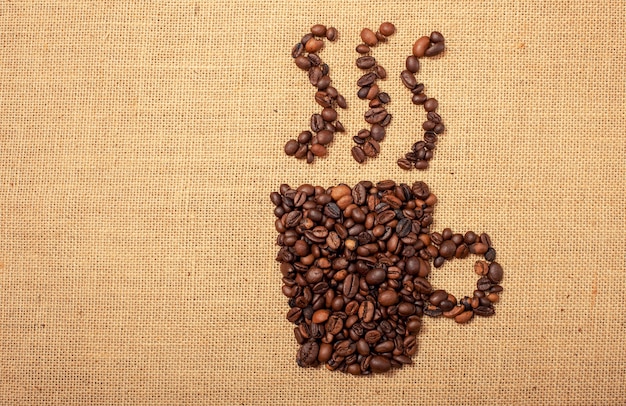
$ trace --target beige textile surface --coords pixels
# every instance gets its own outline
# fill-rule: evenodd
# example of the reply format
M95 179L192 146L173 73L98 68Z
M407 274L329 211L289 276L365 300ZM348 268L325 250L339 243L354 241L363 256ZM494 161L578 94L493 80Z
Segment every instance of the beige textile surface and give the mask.
M34 2L16 0L0 4L0 137L0 404L9 404L533 404L626 404L625 225L626 1L429 2L337 1ZM433 229L489 231L505 271L504 292L495 317L460 326L448 320L425 319L414 364L388 375L356 378L324 369L298 369L292 327L285 319L287 304L281 293L270 194L282 183L331 185L389 178L406 183L424 179L439 197ZM307 127L310 114L319 111L305 73L293 66L291 47L314 22L337 26L341 38L320 53L330 66L334 84L348 99L349 109L339 113L350 135L338 135L328 157L310 166L282 154L285 141ZM394 21L399 32L373 52L390 74L380 86L391 94L393 120L379 158L360 167L350 158L351 136L364 126L365 103L356 98L355 48L361 27L375 28L384 20ZM436 29L446 35L447 51L442 57L424 61L419 77L430 96L437 97L447 129L426 172L402 172L394 162L417 138L424 113L413 105L397 77L414 40ZM431 282L459 296L471 293L476 279L469 259L435 271Z

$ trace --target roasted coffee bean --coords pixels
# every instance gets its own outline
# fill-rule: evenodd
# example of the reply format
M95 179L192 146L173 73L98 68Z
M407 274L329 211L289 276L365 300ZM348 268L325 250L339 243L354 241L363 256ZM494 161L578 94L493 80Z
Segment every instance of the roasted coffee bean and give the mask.
M430 99L427 99L423 106L424 106L424 109L428 112L432 112L437 109L438 105L438 104L437 100L433 98L428 98ZM428 120L433 123L433 129L435 124L433 121Z
M332 27L329 27L326 32L326 38L331 42L336 40L338 36L338 32L336 28Z
M377 78L376 74L372 72L365 74L357 81L357 85L361 87L368 86L372 85L376 80Z
M442 34L440 32L434 31L430 33L430 41L433 43L439 43L444 42L444 38Z
M292 156L296 154L300 145L299 144L296 140L289 140L285 145L284 149L285 153L289 156Z
M433 44L425 51L424 55L428 57L432 57L437 55L443 52L445 48L445 46L443 42L438 42L440 43Z
M484 255L484 258L488 261L494 261L496 257L496 251L491 246Z
M361 32L360 36L364 43L370 46L375 46L378 42L378 40L375 33L371 30L367 28L364 28Z
M376 61L374 57L370 56L361 56L363 57L359 57L356 61L356 66L360 68L361 69L369 69L375 66L376 65Z
M373 372L379 373L383 373L389 371L391 368L391 364L388 358L378 355L372 357L370 361L370 368L371 368Z
M391 306L397 304L399 299L397 293L393 290L384 290L379 294L378 298L378 302L383 306Z
M380 25L379 30L380 33L385 36L390 36L394 34L396 30L395 26L391 23L389 22L385 22Z
M402 82L406 88L407 87L410 90L414 88L417 84L415 77L409 70L405 70L401 72L401 78Z
M411 73L416 73L419 71L420 65L419 60L416 56L412 55L408 57L407 57L405 65L406 65L406 69Z
M305 70L309 70L312 66L311 62L307 57L303 56L300 55L295 58L295 63L300 69Z
M487 276L489 279L495 283L499 283L502 280L503 276L503 270L499 263L495 262L492 262L489 266Z
M365 113L365 121L371 124L380 123L386 118L388 114L384 107L379 107L377 108L373 108L369 110Z
M430 38L426 36L423 36L416 41L413 46L413 55L419 58L424 56L427 49L430 44Z
M313 25L310 30L313 35L320 37L324 37L326 34L327 30L326 26L319 24L315 24L317 25Z

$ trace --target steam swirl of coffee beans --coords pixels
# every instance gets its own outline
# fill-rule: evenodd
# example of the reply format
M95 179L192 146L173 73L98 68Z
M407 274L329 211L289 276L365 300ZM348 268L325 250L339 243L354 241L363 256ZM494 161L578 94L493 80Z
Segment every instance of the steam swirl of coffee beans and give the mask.
M310 83L318 89L315 95L315 101L323 108L321 113L312 115L310 121L311 131L307 130L301 132L296 139L289 140L284 147L284 152L289 156L294 156L299 159L306 159L307 163L312 163L315 157L324 157L327 153L327 146L333 141L335 133L345 131L342 123L338 120L337 107L344 109L347 107L346 100L331 84L331 79L329 75L329 67L317 54L324 46L323 38L333 41L337 40L338 33L336 28L332 27L328 28L320 23L311 27L310 32L302 37L301 41L292 48L292 56L296 65L301 69L307 71Z
M371 48L382 42L386 42L388 37L394 34L396 30L395 26L389 22L383 22L376 33L367 28L362 29L360 36L364 42L356 47L356 51L361 55L356 61L356 66L367 72L357 80L358 91L357 96L361 99L369 100L369 108L364 115L365 121L371 125L370 129L361 129L353 139L356 144L351 150L353 158L359 163L363 163L368 158L376 157L380 152L380 143L385 137L385 128L391 121L392 115L387 112L385 105L391 101L389 94L380 91L377 81L386 78L387 74L384 68L378 64L375 58L370 55Z
M492 316L501 291L502 267L494 261L496 254L488 235L471 232L459 234L446 229L441 233L430 233L436 198L424 182L415 182L410 186L385 180L375 184L369 181L361 181L352 188L344 184L328 188L304 184L294 189L284 183L270 198L275 207L278 252L277 257L283 277L282 291L288 299L287 319L295 324L294 336L300 346L295 359L300 367L314 367L324 363L329 370L337 370L355 375L380 374L413 362L411 358L418 350L417 334L421 329L423 315L452 318L459 323L466 323L475 316ZM434 289L428 281L432 259L436 268L452 258L465 258L470 253L483 255L484 259L476 262L474 269L480 277L473 295L458 299L447 291Z
M420 65L419 58L436 56L443 52L445 48L445 41L442 34L436 31L431 33L430 37L426 36L421 37L413 44L412 55L408 56L405 63L406 69L400 75L403 85L410 90L412 94L412 102L417 105L422 105L427 114L427 120L421 125L424 131L423 140L414 143L410 151L405 154L404 158L399 159L397 163L400 168L407 170L414 168L423 170L427 168L433 156L433 152L439 135L442 134L445 128L440 116L436 111L439 102L433 98L428 98L424 92L424 85L416 80L415 75L420 70Z

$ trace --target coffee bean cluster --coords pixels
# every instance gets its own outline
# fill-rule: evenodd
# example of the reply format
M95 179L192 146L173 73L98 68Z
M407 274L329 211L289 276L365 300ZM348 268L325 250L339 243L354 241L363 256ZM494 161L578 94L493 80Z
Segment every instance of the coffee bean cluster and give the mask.
M473 298L465 297L460 300L442 290L434 290L428 280L433 258L440 267L446 259L462 258L471 253L484 254L487 262L496 258L488 235L478 236L474 233L454 234L447 229L441 234L430 232L436 198L424 182L416 182L411 186L386 180L376 183L363 181L351 188L344 184L329 188L304 184L295 189L282 184L279 191L271 193L270 198L275 207L278 252L277 257L283 277L283 292L291 306L286 318L296 325L293 332L300 347L295 358L299 366L310 367L325 363L327 368L357 375L380 373L412 363L411 356L416 353L418 345L416 336L420 329L422 315L449 317L460 323L468 322L474 315L488 316L493 314L493 306L501 289L502 269L497 263L477 262L475 269L481 276Z
M363 163L368 158L376 157L380 152L380 143L385 137L385 128L391 121L392 115L387 112L385 105L391 101L389 94L380 91L377 81L387 77L386 69L379 65L374 57L370 55L372 47L387 41L387 38L395 33L396 29L392 23L386 22L381 24L377 32L364 28L360 35L363 43L357 46L356 51L361 55L356 61L356 67L367 72L357 80L358 91L357 96L361 99L369 100L369 108L364 115L365 121L371 125L370 129L361 129L353 139L356 144L351 150L353 158L359 163Z
M443 52L445 48L445 41L443 35L438 32L432 32L430 36L424 36L420 38L413 44L412 55L408 56L406 60L406 68L400 75L402 82L412 93L412 102L417 105L422 105L427 114L427 120L421 125L424 131L423 140L414 143L410 151L402 158L397 161L398 166L406 170L414 168L419 169L426 169L433 156L433 153L438 136L443 132L445 128L440 116L436 111L439 102L434 98L428 98L424 92L424 85L416 81L415 74L420 70L420 65L419 58L436 56Z
M292 56L296 65L301 69L307 71L310 83L317 88L315 100L322 108L321 113L312 115L310 119L310 130L302 131L297 138L289 140L284 147L284 152L290 156L294 156L299 159L306 159L307 163L312 163L315 157L324 157L327 153L327 146L333 141L335 133L345 131L342 123L338 120L337 107L344 109L347 107L346 100L331 84L331 79L329 75L329 67L317 54L324 46L324 37L330 41L336 41L338 34L337 29L333 27L328 28L320 23L311 27L310 32L303 36L300 42L295 45L292 50Z

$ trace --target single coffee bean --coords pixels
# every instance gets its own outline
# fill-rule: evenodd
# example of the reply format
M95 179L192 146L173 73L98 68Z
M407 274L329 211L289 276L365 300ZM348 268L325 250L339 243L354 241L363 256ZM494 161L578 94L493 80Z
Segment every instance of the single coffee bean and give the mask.
M472 310L468 310L454 317L455 321L460 324L466 323L473 317L474 313Z
M455 254L456 250L456 246L453 241L449 240L445 240L441 245L439 249L439 253L442 257L447 259L453 257Z
M434 31L430 33L430 41L433 43L437 43L444 42L444 38L442 34L440 32Z
M305 50L310 53L316 52L320 50L323 46L324 45L323 41L313 38L311 38L305 45Z
M396 292L392 290L384 290L379 294L378 298L378 302L383 306L390 306L394 305L398 303L398 296Z
M443 52L445 48L445 46L443 42L439 42L439 43L434 44L427 49L426 50L424 54L424 55L428 57L432 57L437 55Z
M313 366L317 362L317 358L319 353L319 344L315 341L308 341L300 347L297 356L297 362L299 366L304 367L309 367Z
M383 373L389 371L391 368L391 364L389 360L385 357L378 355L372 357L370 361L370 368L371 368L373 372L379 373Z
M495 283L499 283L502 280L503 276L503 270L499 263L495 262L492 262L489 266L487 276L489 279Z
M360 54L368 54L370 51L370 49L368 45L364 44L361 44L356 47L356 51Z
M317 25L313 25L310 30L312 34L319 37L323 37L326 35L327 31L327 30L326 26L319 24L315 24Z
M409 70L405 70L401 72L401 78L403 85L409 89L413 89L417 84L415 77Z
M312 65L310 61L307 57L301 56L297 56L295 59L295 63L299 68L303 70L307 70L311 68Z
M438 104L437 100L433 98L428 98L424 103L424 109L428 112L432 112L436 110L438 106ZM434 123L433 128L437 124L433 122Z
M336 28L332 27L331 27L327 29L326 34L326 38L330 41L332 42L336 40L338 36L338 32Z
M359 57L356 61L356 66L360 68L361 69L369 69L375 66L376 65L376 61L374 57L370 56L361 56L363 57Z
M299 146L299 143L295 140L291 139L293 140L290 140L285 144L284 151L288 156L292 156L295 155L298 150Z
M405 65L407 70L412 73L416 73L419 71L420 65L419 60L416 56L412 55L408 57L407 57Z
M364 43L370 46L374 46L378 43L378 39L373 31L367 28L364 28L361 32L360 36Z
M379 30L380 33L385 36L390 36L394 34L396 30L395 26L391 23L389 22L385 22L380 25Z
M361 87L368 86L372 85L375 81L377 78L376 74L372 72L365 74L357 81L357 85Z
M426 50L430 44L430 38L426 36L423 36L416 41L413 46L413 55L419 58L423 57L425 54Z

